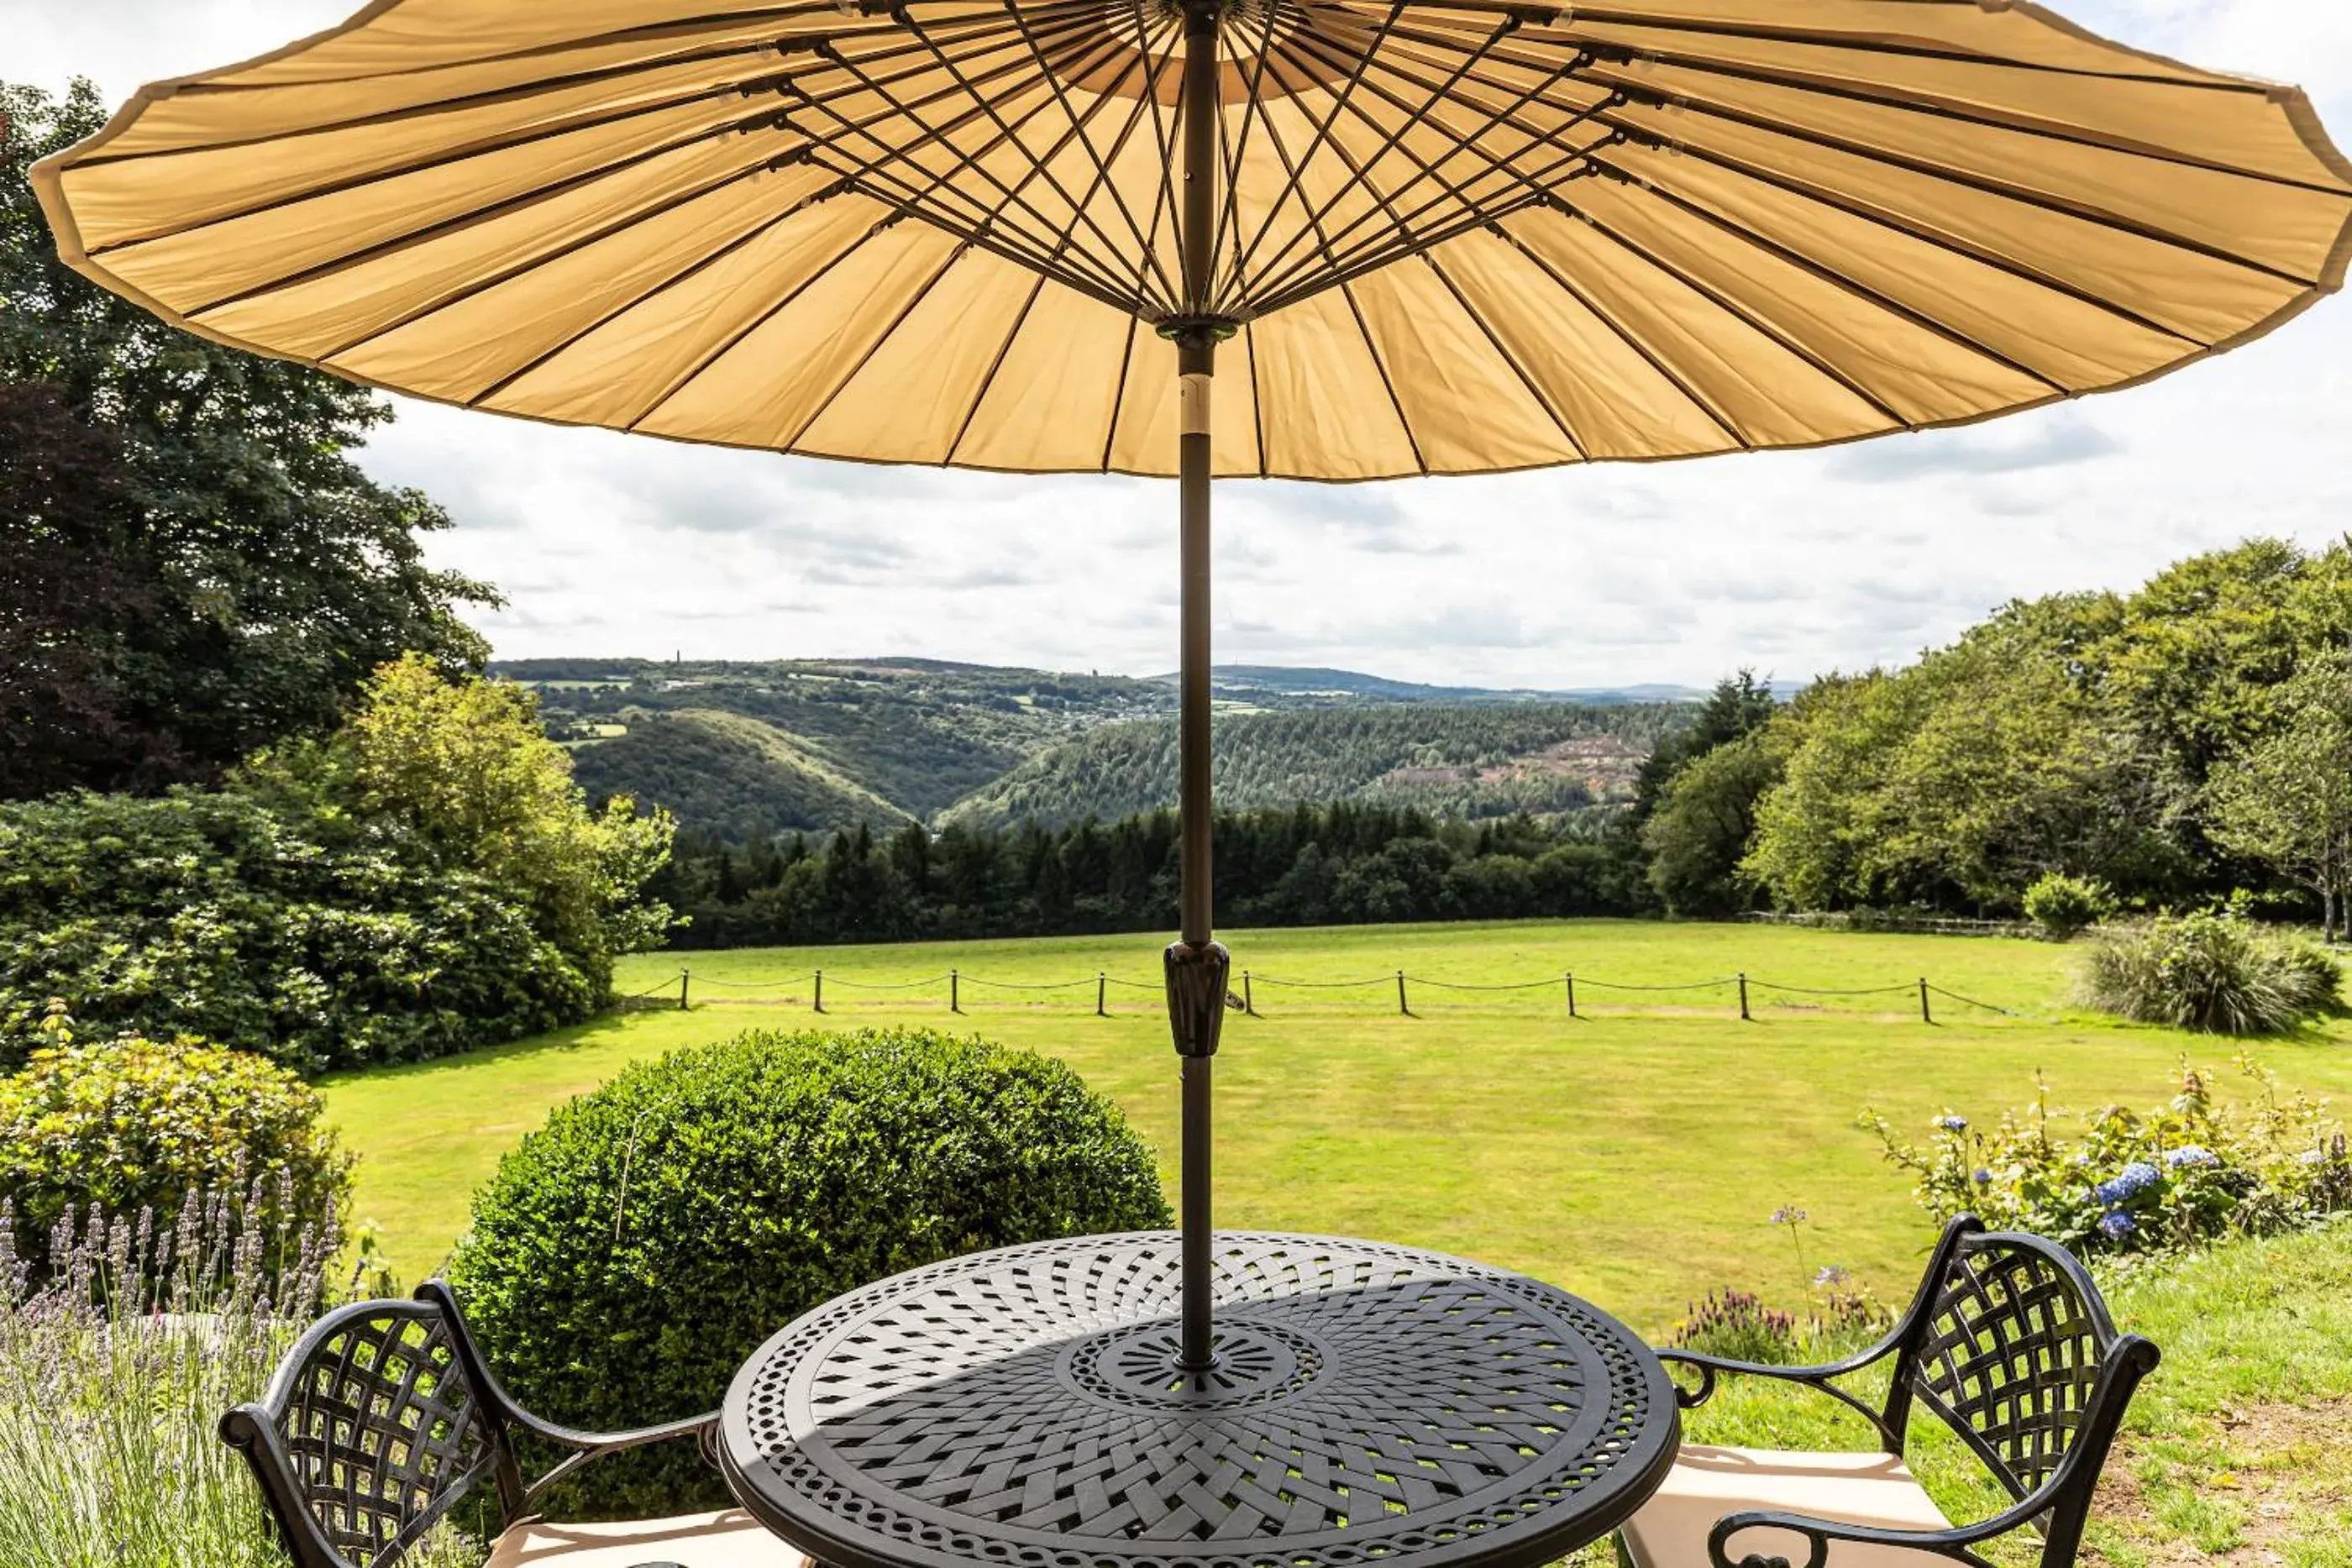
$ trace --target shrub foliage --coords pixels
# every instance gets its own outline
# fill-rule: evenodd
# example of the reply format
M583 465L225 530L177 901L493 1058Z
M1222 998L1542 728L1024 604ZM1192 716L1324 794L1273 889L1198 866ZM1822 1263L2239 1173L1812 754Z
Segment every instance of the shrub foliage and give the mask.
M177 789L157 798L79 794L0 807L0 1068L23 1059L41 1009L61 998L86 1029L203 1037L309 1070L434 1056L576 1022L606 998L613 954L653 943L667 911L631 900L667 851L667 818L636 819L625 801L592 816L567 778L562 750L539 734L525 697L492 682L448 682L414 657L378 672L362 707L328 741L259 760L226 790Z
M21 1260L45 1270L52 1229L96 1208L117 1214L142 1212L169 1228L196 1189L249 1193L246 1217L258 1229L283 1239L307 1227L331 1254L343 1240L334 1217L349 1197L351 1157L338 1150L333 1131L320 1124L320 1097L290 1072L262 1059L184 1037L166 1041L130 1036L101 1044L77 1044L62 1014L52 1014L44 1026L55 1044L37 1051L25 1070L0 1081L0 1199L12 1214L13 1235L0 1235ZM273 1254L259 1260L266 1274L275 1280L285 1260Z
M2022 901L2023 913L2049 937L2063 941L2113 916L2116 907L2113 890L2097 878L2074 876L2060 872L2050 872L2039 878L2026 890Z
M1997 1228L2032 1230L2087 1253L2138 1252L2202 1245L2229 1235L2305 1228L2352 1207L2352 1160L2341 1123L2329 1119L2325 1103L2282 1093L2267 1071L2242 1057L2235 1065L2253 1090L2247 1105L2233 1107L2215 1099L2207 1072L2182 1066L2180 1090L2167 1104L2139 1112L2112 1104L2083 1117L2073 1134L2055 1125L2044 1091L2022 1110L2005 1111L1989 1128L1948 1110L1937 1118L1926 1145L1912 1145L1874 1113L1866 1113L1890 1161L1914 1174L1919 1203L1940 1221L1962 1212L1975 1213Z
M613 1429L693 1415L717 1406L734 1371L762 1341L793 1318L856 1285L946 1257L1032 1239L1168 1225L1169 1213L1148 1147L1068 1067L1040 1057L922 1030L847 1033L758 1033L639 1063L562 1107L509 1154L475 1200L472 1225L448 1269L498 1374L526 1405L572 1426ZM653 1452L608 1459L583 1474L576 1507L600 1512L676 1511L692 1497L725 1498L691 1454Z
M2233 1036L2285 1031L2339 1005L2339 971L2328 954L2305 941L2264 932L2235 911L2204 911L2179 916L2166 915L2101 938L2087 950L2081 976L2081 996L2091 1006L2129 1019Z

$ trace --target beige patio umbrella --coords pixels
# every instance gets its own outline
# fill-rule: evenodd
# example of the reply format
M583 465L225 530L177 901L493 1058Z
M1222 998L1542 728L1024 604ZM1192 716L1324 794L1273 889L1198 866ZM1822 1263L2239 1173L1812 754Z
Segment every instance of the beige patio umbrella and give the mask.
M2013 0L1617 0L1568 5L1411 0L379 0L345 25L249 63L144 89L100 134L36 169L41 196L72 264L189 330L403 392L530 418L835 457L1037 472L1181 474L1183 939L1170 951L1170 1006L1184 1068L1185 1366L1209 1359L1208 1088L1225 974L1208 902L1210 476L1349 480L1814 444L1976 419L2145 379L2266 331L2342 282L2352 241L2352 172L2299 93L2134 52Z

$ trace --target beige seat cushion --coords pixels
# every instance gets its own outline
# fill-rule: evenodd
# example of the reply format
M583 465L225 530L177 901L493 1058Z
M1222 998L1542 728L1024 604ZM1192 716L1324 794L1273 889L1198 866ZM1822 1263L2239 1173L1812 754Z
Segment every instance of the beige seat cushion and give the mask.
M646 1521L569 1524L530 1520L510 1527L497 1539L485 1568L637 1568L641 1565L677 1563L682 1568L812 1568L810 1559L765 1530L747 1513L734 1510Z
M1950 1525L1899 1458L1881 1453L1784 1451L1685 1445L1662 1488L1622 1530L1624 1542L1636 1568L1708 1568L1708 1532L1725 1514L1761 1509L1898 1529L1943 1530ZM1905 1549L1832 1542L1828 1568L1950 1568L1951 1559ZM1794 1568L1803 1568L1811 1549L1806 1538L1785 1530L1752 1529L1735 1534L1726 1547L1735 1565L1748 1554L1785 1557Z

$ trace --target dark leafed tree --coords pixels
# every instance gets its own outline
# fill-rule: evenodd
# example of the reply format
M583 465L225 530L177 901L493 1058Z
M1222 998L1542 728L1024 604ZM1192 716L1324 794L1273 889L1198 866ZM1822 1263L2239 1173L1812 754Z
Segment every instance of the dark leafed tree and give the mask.
M21 796L75 785L131 789L212 778L258 746L329 727L372 668L413 649L451 670L479 665L487 649L456 615L458 605L497 602L488 586L425 565L418 537L449 521L423 494L374 484L351 454L392 413L383 399L322 373L229 350L173 329L62 266L27 178L30 163L96 130L103 117L94 88L80 82L61 100L28 88L0 84L0 794Z

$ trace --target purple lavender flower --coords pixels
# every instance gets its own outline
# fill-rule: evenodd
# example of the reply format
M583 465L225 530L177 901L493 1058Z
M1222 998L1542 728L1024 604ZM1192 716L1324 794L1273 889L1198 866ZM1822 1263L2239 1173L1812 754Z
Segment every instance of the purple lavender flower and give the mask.
M2212 1167L2221 1164L2220 1159L2210 1150L2200 1145L2189 1145L2168 1152L2164 1157L2164 1164L2171 1169Z
M2109 1209L2097 1223L2097 1229L2109 1239L2120 1241L2133 1234L2137 1228L2137 1224L2130 1215L2118 1209Z

